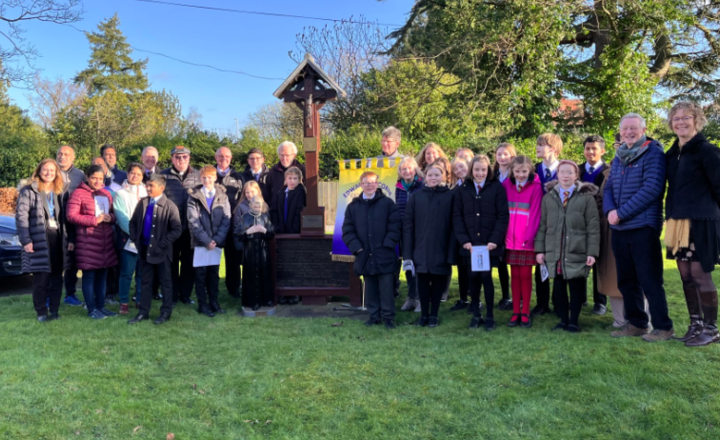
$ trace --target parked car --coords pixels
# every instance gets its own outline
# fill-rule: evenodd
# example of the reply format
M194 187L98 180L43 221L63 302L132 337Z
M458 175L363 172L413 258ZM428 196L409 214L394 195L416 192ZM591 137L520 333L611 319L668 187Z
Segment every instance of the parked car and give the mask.
M17 275L21 274L21 255L22 247L17 234L14 215L10 214L0 214L0 276L4 276Z

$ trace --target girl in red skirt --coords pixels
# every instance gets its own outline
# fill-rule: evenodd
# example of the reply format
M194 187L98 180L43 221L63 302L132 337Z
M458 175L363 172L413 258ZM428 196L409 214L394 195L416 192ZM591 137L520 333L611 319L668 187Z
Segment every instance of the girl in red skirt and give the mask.
M534 167L530 159L526 156L517 156L512 161L508 178L503 182L507 195L510 218L506 238L506 251L505 260L511 267L511 283L513 314L509 323L510 327L520 326L526 328L531 327L530 313L530 300L532 292L532 269L535 264L534 243L540 221L542 190L534 172Z

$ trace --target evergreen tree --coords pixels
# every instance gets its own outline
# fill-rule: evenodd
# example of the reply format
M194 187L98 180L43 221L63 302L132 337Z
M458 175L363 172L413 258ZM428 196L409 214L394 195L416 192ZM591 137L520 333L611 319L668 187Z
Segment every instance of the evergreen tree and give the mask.
M125 37L119 28L120 21L116 13L112 18L99 24L97 32L86 32L92 51L88 68L80 72L74 79L75 83L88 83L90 97L107 91L121 91L131 94L147 91L149 85L145 70L148 59L135 61L131 58L132 50Z

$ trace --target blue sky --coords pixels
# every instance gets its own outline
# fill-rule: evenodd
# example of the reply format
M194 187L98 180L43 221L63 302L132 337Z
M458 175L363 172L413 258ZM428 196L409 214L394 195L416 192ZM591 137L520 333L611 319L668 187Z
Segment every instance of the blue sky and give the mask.
M306 26L324 26L327 22L305 19L239 14L140 2L136 0L85 0L83 20L74 26L87 30L95 30L98 23L117 12L121 21L121 28L129 43L136 48L163 53L176 58L226 69L243 71L265 77L286 78L296 66L287 53L295 48L295 37ZM148 53L134 52L133 58L149 58L147 72L154 90L166 89L178 96L186 114L192 106L202 115L204 128L234 133L236 117L243 126L248 116L260 106L276 101L272 94L283 80L264 80L187 65ZM373 0L337 0L307 1L271 0L259 1L237 0L168 0L174 3L341 19L361 16L384 23L403 24L414 2L410 0L392 0L380 2ZM26 25L26 37L35 47L41 56L35 62L44 77L69 79L87 66L90 50L86 37L70 27L46 23L31 23ZM11 87L9 94L14 103L27 110L27 90Z

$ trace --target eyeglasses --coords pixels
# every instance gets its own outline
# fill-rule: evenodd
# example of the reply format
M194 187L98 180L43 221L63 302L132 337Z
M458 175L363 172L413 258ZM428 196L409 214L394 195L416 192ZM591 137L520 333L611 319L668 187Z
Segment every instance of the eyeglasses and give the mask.
M190 156L188 155L174 155L173 158L178 160L183 161L189 160Z
M694 116L687 116L683 117L674 117L672 120L672 122L687 122L694 118L692 117Z

